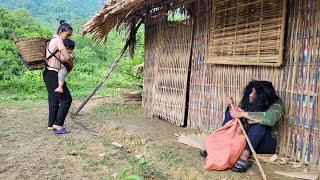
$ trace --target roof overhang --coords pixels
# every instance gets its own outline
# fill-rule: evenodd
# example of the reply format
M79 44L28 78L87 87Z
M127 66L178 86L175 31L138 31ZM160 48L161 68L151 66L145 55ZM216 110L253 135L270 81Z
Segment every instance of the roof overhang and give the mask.
M149 14L154 9L165 9L168 11L173 10L177 8L182 8L186 5L196 0L110 0L109 2L102 6L100 10L92 16L92 18L85 24L80 33L82 35L89 33L93 34L93 40L100 41L106 38L111 29L120 27L129 29L135 27L136 23L145 16Z

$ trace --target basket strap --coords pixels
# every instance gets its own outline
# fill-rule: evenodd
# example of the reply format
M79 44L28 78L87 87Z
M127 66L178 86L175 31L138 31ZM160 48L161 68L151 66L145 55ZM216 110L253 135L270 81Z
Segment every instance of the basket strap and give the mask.
M64 62L57 57L56 54L56 53L60 51L58 50L56 50L56 51L52 53L48 50L51 54L47 59L48 59L54 56L57 60L59 60L61 64L63 64L66 68L68 73L69 71L70 73L71 69L67 62ZM47 65L46 61L45 62ZM48 64L47 66L49 67Z
M59 50L58 49L53 52L53 53L49 50L48 46L51 41L52 37L49 41L48 39L47 48L47 49L50 54L50 55L47 59L46 57L45 64L46 66L52 68L54 67L50 67L47 63L47 60L53 57L55 57L62 65L63 63L61 59L56 56L57 52L59 52ZM55 67L54 69L56 69Z
M59 52L58 48L57 50L52 53L48 50L50 52L50 56L45 59L47 60L53 57L54 55L60 62L62 61L55 56L57 52Z
M50 52L49 48L48 50L50 54L50 56L46 58L44 62L45 62L45 66L48 67L52 68L57 69L57 68L52 67L48 65L47 60L53 57L53 56L59 60L61 63L61 60L60 59L56 57L56 53L60 51L58 49L52 53L53 52Z

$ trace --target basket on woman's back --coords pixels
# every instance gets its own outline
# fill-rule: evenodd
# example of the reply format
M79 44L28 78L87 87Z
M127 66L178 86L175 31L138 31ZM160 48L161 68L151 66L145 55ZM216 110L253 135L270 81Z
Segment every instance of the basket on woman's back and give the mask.
M19 52L19 54L25 67L26 67L30 70L43 69L45 66L46 53L47 39L42 37L25 39L18 39L15 37L13 37L14 40Z

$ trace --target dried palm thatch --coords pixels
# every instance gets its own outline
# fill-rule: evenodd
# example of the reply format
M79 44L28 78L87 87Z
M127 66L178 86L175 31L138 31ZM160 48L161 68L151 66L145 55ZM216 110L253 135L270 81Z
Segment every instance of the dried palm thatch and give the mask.
M154 16L158 12L167 12L174 9L178 8L185 9L186 13L188 8L187 5L194 0L112 0L107 3L101 7L100 11L93 15L93 16L84 26L80 33L80 34L84 35L87 33L93 33L93 40L100 41L106 38L111 29L115 27L117 28L122 27L130 31L131 31L137 21L145 16L145 14ZM167 11L163 11L164 8Z

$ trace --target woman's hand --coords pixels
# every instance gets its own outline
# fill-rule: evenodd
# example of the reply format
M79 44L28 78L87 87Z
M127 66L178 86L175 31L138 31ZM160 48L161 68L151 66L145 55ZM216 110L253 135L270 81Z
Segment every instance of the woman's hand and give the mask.
M71 60L69 60L68 63L71 69L73 69L74 66L73 59Z
M230 114L232 118L240 118L245 117L247 116L247 112L246 112L242 109L239 107L234 107L236 108L231 108L230 110Z
M228 106L233 105L234 105L234 101L232 97L230 96L228 96L226 100Z

